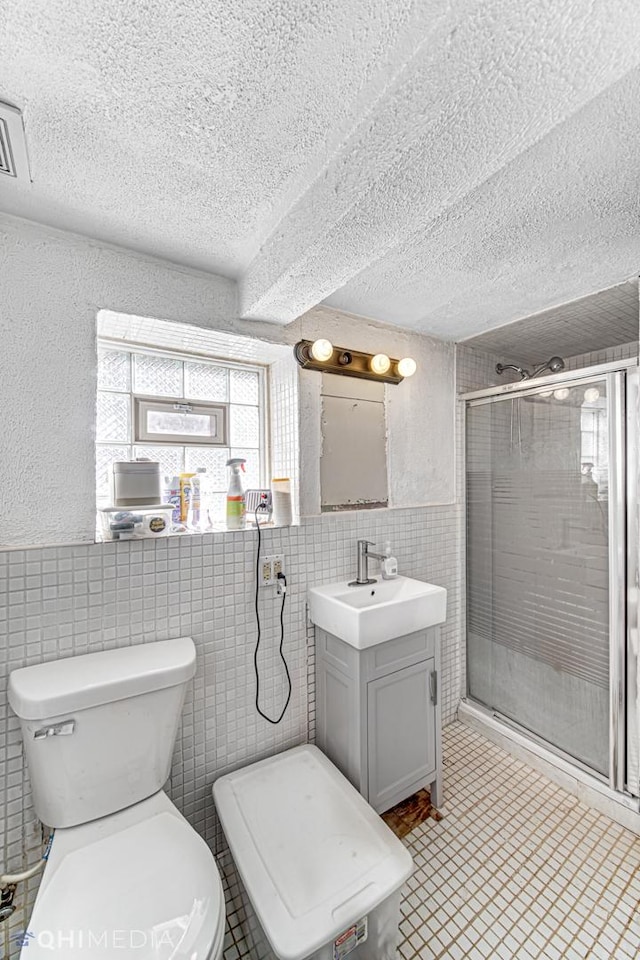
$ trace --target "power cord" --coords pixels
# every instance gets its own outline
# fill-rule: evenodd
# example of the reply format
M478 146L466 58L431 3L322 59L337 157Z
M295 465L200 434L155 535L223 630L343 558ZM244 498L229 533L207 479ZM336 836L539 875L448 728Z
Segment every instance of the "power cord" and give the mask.
M261 530L258 515L260 509L267 510L263 505L259 505L255 514L257 534L256 573L255 596L255 612L257 628L257 639L254 652L254 668L256 680L256 691L255 704L258 714L273 725L279 724L283 718L289 704L292 693L292 682L288 666L283 652L284 636L284 613L286 598L286 578L282 572L278 574L279 590L282 594L282 601L280 613L280 625L281 631L280 635L279 654L283 663L288 683L288 694L283 708L277 719L273 719L263 712L259 705L260 687L260 681L258 665L258 657L261 640L261 626L259 610L260 559L261 541Z

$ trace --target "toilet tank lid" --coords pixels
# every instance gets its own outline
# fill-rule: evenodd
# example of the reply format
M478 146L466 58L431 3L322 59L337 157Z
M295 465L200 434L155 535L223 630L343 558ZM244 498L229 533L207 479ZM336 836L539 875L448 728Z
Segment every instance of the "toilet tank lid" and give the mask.
M195 645L190 637L176 639L139 644L47 662L15 670L10 674L8 693L10 705L19 718L27 720L41 720L185 683L195 674Z

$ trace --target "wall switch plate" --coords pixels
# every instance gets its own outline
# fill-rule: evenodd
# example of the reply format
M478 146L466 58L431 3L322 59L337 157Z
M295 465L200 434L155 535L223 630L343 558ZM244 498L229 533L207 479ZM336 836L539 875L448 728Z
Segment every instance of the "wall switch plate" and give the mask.
M260 586L264 587L277 584L279 573L284 573L284 559L282 555L276 555L272 556L265 556L260 559Z

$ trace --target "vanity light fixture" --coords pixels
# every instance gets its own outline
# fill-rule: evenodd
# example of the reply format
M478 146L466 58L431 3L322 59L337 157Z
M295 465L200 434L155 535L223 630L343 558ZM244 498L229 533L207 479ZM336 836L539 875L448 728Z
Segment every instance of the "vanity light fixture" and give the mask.
M402 377L406 378L414 375L416 371L417 367L416 361L410 357L405 357L398 362L397 367L398 372Z
M326 362L330 360L334 352L333 344L328 339L319 339L311 343L310 352L314 359L320 362Z
M336 346L326 339L312 340L300 340L294 347L294 354L297 361L303 368L395 384L399 384L404 378L414 374L417 367L416 362L411 358L406 357L400 360L393 359L384 354L371 354Z
M370 364L371 370L376 374L385 374L391 368L391 362L389 357L385 354L377 354L372 357Z
M554 391L554 397L557 399L562 401L567 399L570 394L570 388L560 388L555 390Z
M590 387L585 390L584 395L584 401L591 403L596 402L600 397L600 390L596 387Z

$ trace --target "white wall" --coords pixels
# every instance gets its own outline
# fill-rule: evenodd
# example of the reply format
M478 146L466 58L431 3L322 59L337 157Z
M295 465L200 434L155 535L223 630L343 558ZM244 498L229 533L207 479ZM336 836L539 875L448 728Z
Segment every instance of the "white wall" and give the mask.
M411 354L419 363L415 377L387 390L390 507L451 503L454 499L453 419L454 399L452 345L318 307L285 328L237 320L237 291L234 281L193 271L9 217L0 217L0 331L2 347L0 398L6 417L0 445L4 499L0 537L3 545L92 541L94 528L94 433L96 378L95 315L100 308L202 325L286 343L322 334L338 344L400 357ZM320 376L304 370L300 377L301 473L301 513L308 516L319 512Z
M286 328L237 321L235 284L8 218L0 221L0 320L2 339L0 394L7 425L0 435L3 489L0 542L61 544L37 549L0 551L0 625L6 652L0 664L0 719L7 736L0 739L0 769L7 777L0 787L0 822L5 824L5 867L18 870L35 861L41 848L40 827L32 807L18 724L5 699L8 673L31 663L174 636L191 635L197 647L197 672L188 694L167 789L175 803L217 853L222 847L210 787L221 772L314 737L313 631L306 626L305 599L309 585L352 577L357 538L392 542L402 573L444 585L448 591L448 619L443 630L442 716L449 722L457 711L460 614L457 541L458 505L413 508L412 501L453 500L452 353L450 346L318 308ZM95 316L100 307L192 323L293 343L302 336L328 335L337 345L385 351L396 358L411 353L421 366L413 379L387 390L390 484L395 510L359 511L308 517L319 510L320 375L302 370L299 382L303 525L264 532L263 551L284 555L289 587L285 615L285 650L293 681L293 696L282 725L273 728L256 714L253 654L256 634L253 605L256 531L125 543L70 545L69 541L92 539L94 523ZM276 714L286 694L278 652L280 603L273 587L261 592L263 706ZM0 932L5 957L17 957L19 948L10 936L29 927L29 908L37 889L38 878L20 888L16 913ZM289 437L296 439L291 418L280 419L274 463L291 470ZM296 391L286 368L275 376L274 386L296 414Z
M417 374L398 385L386 385L389 488L389 506L393 508L454 503L455 497L454 472L454 351L453 344L384 325L329 308L320 306L309 311L285 329L285 333L297 332L291 339L326 337L335 345L376 353L381 352L397 359L411 355L418 363ZM304 369L301 373L302 515L316 515L320 509L320 489L318 463L321 453L320 411L321 407L321 377Z

